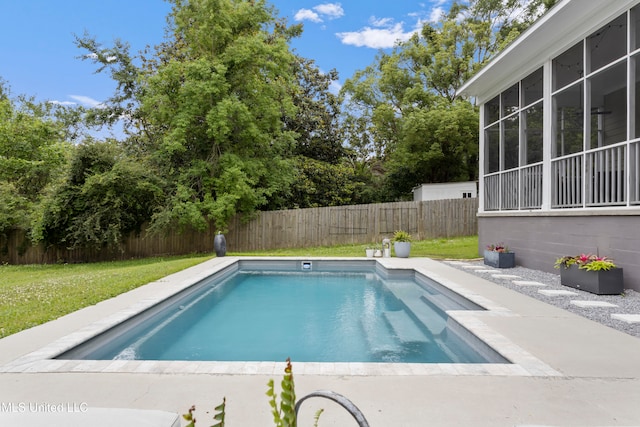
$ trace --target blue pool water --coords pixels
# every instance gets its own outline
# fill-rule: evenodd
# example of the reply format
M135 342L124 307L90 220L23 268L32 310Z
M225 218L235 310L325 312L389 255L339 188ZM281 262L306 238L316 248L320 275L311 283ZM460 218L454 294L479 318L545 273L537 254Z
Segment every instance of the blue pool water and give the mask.
M486 352L469 345L448 327L445 309L468 309L465 305L440 293L426 282L419 283L409 274L383 279L374 270L345 272L288 270L284 271L269 271L241 268L233 274L208 280L162 309L129 327L122 327L58 358L162 360L234 361L281 361L287 358L301 362L489 363L505 361L486 357Z

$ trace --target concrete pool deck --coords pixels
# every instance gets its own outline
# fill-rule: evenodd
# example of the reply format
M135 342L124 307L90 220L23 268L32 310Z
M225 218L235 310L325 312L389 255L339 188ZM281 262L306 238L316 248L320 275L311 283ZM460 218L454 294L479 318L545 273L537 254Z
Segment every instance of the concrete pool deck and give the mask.
M640 426L640 340L636 338L505 288L445 264L425 258L380 259L387 268L415 268L488 308L488 312L456 313L456 320L489 342L516 364L510 365L462 365L352 364L305 364L292 361L298 398L318 389L331 390L344 395L362 410L371 426L509 426L532 425L575 426ZM121 408L146 409L185 413L192 404L196 405L199 424L210 424L213 408L227 396L227 426L269 425L272 418L266 392L268 379L274 378L277 391L284 362L222 364L210 362L78 361L49 360L49 354L154 301L158 300L232 262L238 258L217 258L56 320L0 340L0 420L14 409L25 408L25 418L29 417L29 406L46 410L57 405L73 408ZM331 401L311 401L302 408L300 425L312 425L315 408L325 408L319 426L357 425Z

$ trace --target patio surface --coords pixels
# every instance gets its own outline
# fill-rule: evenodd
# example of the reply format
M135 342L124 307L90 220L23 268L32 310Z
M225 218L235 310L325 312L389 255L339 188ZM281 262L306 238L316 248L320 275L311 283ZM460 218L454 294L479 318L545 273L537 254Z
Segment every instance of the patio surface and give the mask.
M490 311L455 315L456 320L495 345L516 364L508 365L471 367L458 365L326 364L293 363L297 396L301 397L315 390L332 390L347 397L362 410L371 426L510 426L533 425L564 426L640 426L640 339L505 288L444 263L425 258L391 259L380 260L388 268L414 267L488 307ZM266 393L268 380L274 378L277 391L284 363L146 362L49 361L48 355L54 350L101 328L110 321L169 294L235 259L228 257L215 259L59 319L0 340L0 425L18 413L27 420L59 408L125 408L167 411L182 414L194 403L199 425L211 425L213 409L227 396L227 426L266 426L272 421ZM316 409L325 408L319 426L356 426L355 422L334 403L312 399L304 404L298 425L312 425Z

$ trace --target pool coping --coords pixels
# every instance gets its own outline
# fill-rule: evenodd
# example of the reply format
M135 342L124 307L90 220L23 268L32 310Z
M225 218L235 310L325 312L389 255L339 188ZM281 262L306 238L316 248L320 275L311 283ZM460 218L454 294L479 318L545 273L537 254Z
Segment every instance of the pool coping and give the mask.
M275 362L212 362L200 361L60 360L52 358L138 313L182 291L214 273L230 266L240 260L276 260L280 259L360 261L364 258L326 257L227 257L213 259L184 271L185 275L172 275L146 286L161 284L151 297L146 298L60 338L38 349L0 366L0 373L135 373L180 374L276 375L282 372L283 361ZM369 376L471 375L478 376L559 377L563 375L501 334L491 328L482 319L486 317L518 317L515 313L447 278L430 270L428 258L375 258L376 262L386 269L413 269L484 308L486 311L448 311L450 318L486 343L508 360L511 364L489 363L483 364L423 363L334 363L296 362L296 373L308 375Z

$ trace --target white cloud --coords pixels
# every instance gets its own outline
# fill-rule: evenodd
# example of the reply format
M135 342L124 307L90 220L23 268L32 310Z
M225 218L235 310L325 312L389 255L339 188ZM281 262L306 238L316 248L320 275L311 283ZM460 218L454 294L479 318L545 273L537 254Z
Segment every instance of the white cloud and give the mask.
M377 27L387 27L393 25L393 18L377 18L373 16L369 18L369 23L374 26Z
M321 4L312 8L321 15L325 15L329 19L336 19L344 16L344 11L340 3L328 3L326 4Z
M318 14L311 10L307 9L301 9L295 14L294 18L296 21L300 21L307 20L318 23L323 22L323 21Z
M378 49L391 48L399 41L407 41L417 31L416 29L406 32L404 30L403 23L397 23L393 25L389 25L385 28L378 28L366 27L358 31L352 32L346 32L336 33L336 36L345 44L360 47L366 47ZM387 21L388 25L392 21ZM380 23L380 20L375 21Z
M431 22L437 22L445 15L446 11L441 7L434 7L431 12L428 20Z
M317 23L324 22L324 19L333 20L344 16L344 11L340 3L326 3L315 6L311 9L301 9L295 14L294 19L298 21L308 20Z
M69 95L69 97L73 99L79 103L92 108L103 108L104 104L89 97L81 95Z
M414 18L418 20L416 27L424 25L425 22L437 23L446 15L448 11L446 7L449 0L438 0L436 1L431 1L428 5L424 3L420 3L419 5L421 9L414 12L408 13L408 16Z
M438 22L446 12L445 7L450 0L432 0L427 3L423 2L419 3L421 10L413 12L407 14L411 21L415 20L410 30L405 30L405 22L400 22L396 23L392 17L381 17L371 16L368 21L369 25L357 31L335 33L343 44L352 45L358 47L366 47L378 49L392 48L399 42L403 42L409 40L415 33L419 33L426 22Z

